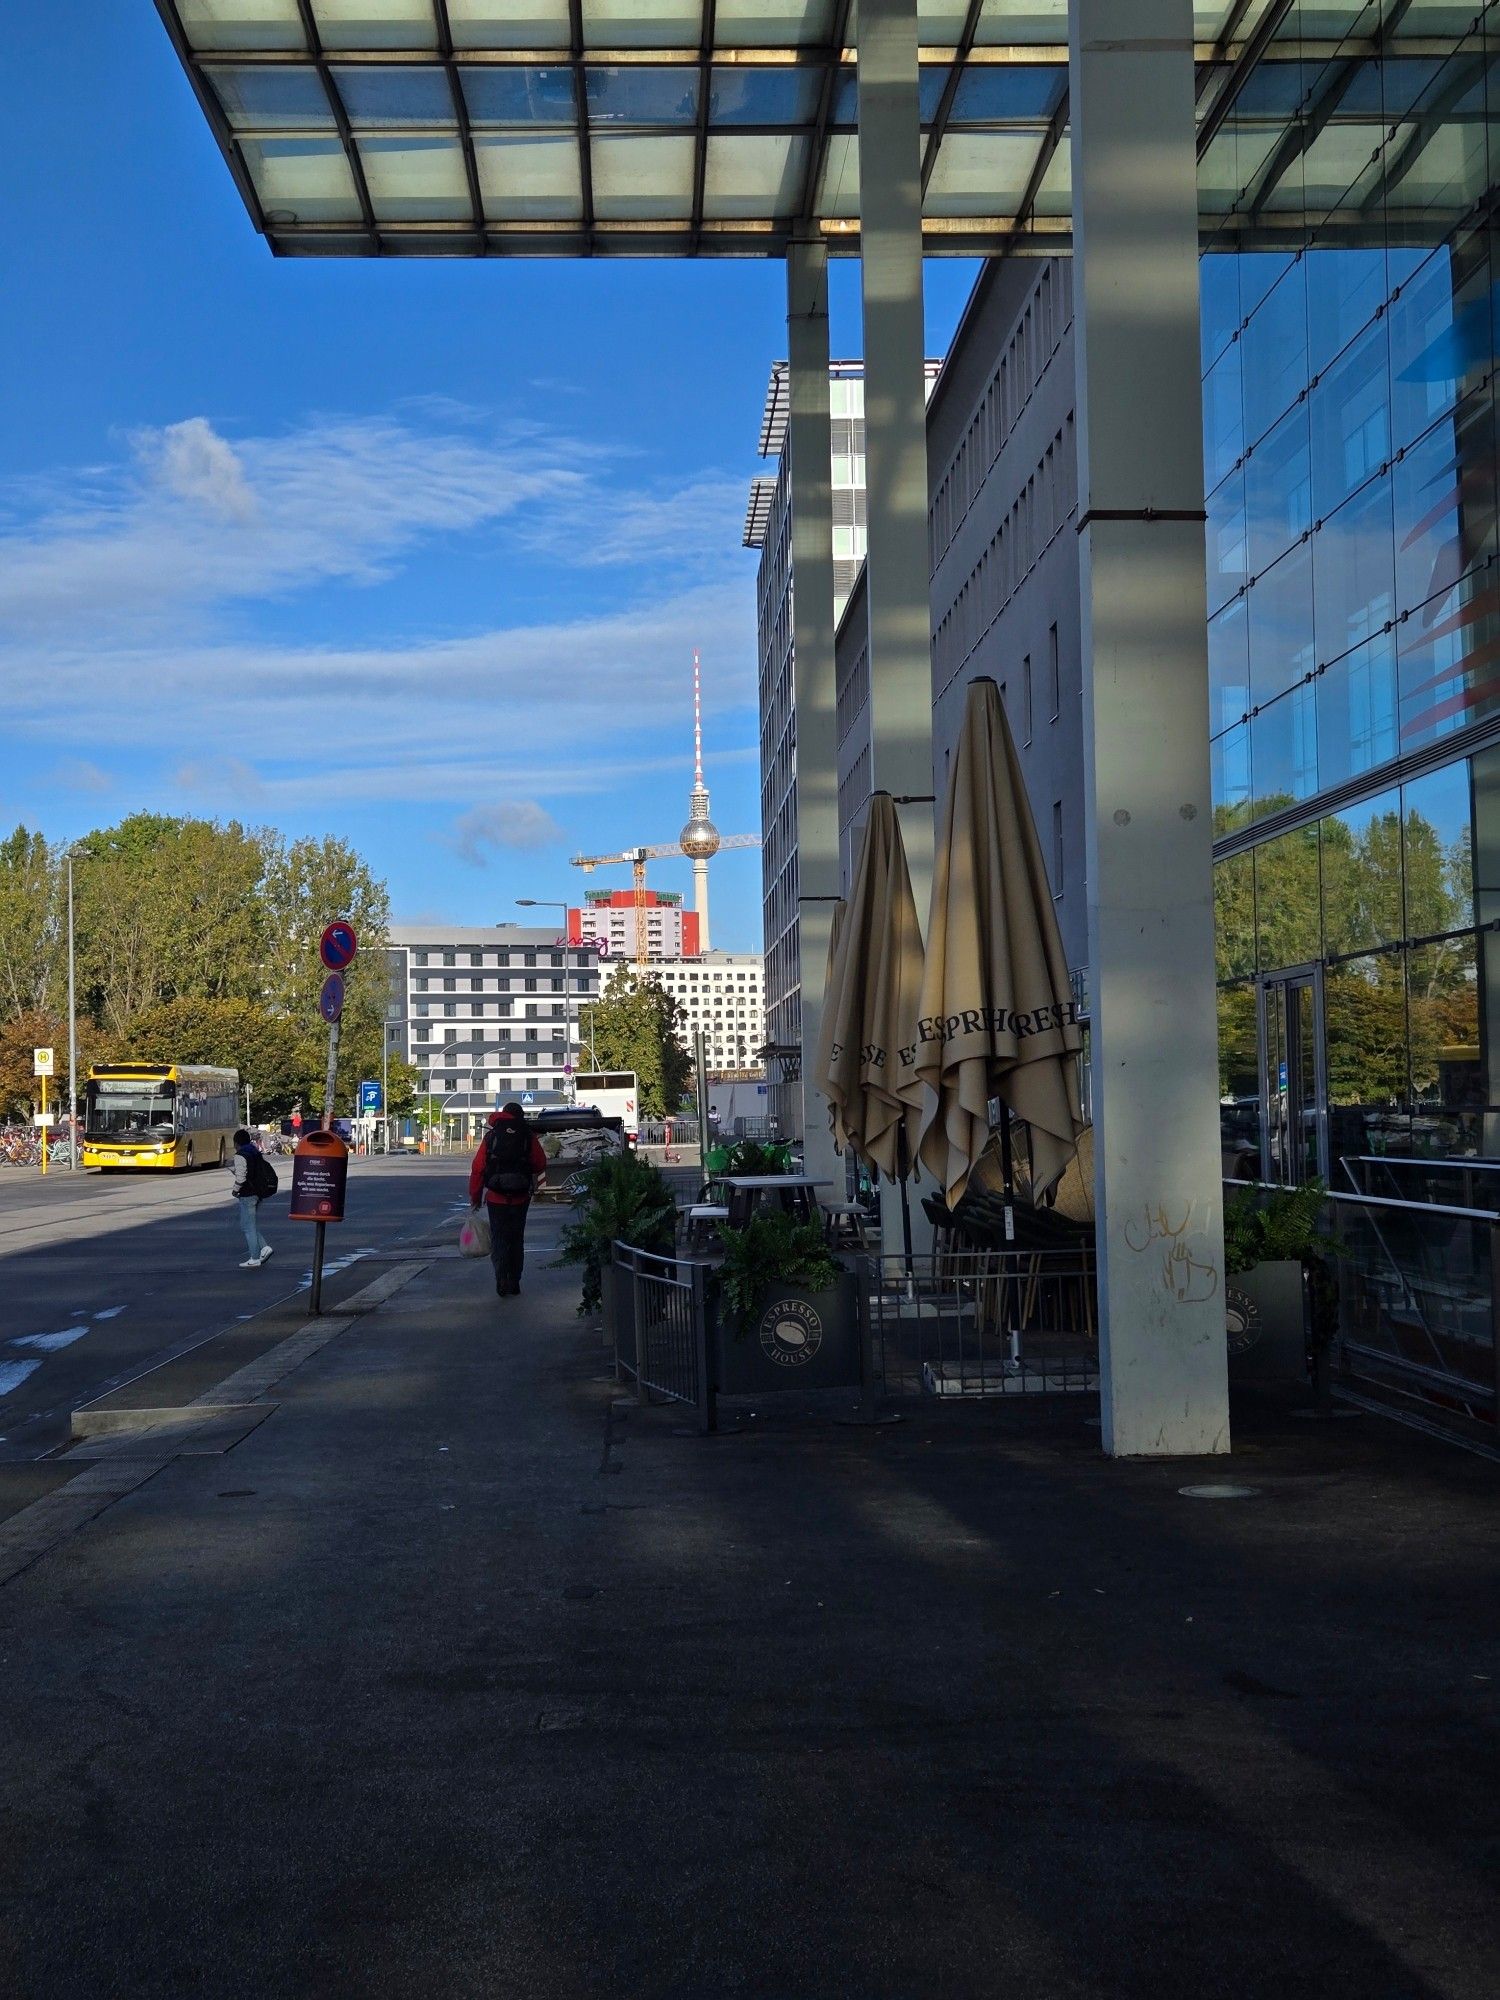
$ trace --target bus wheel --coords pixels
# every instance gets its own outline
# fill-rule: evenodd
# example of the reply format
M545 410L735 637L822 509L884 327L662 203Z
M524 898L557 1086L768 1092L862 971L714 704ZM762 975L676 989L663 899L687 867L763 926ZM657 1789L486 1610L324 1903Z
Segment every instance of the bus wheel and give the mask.
M187 1143L185 1164L188 1169L193 1169L195 1165L194 1150L194 1145L191 1139Z

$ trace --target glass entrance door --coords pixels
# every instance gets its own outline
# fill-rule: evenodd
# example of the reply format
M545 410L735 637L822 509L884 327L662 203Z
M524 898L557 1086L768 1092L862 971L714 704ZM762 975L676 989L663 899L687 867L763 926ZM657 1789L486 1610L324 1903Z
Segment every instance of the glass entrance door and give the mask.
M1267 1181L1297 1186L1313 1178L1327 1178L1327 1103L1321 967L1308 966L1262 977L1260 1030L1263 1124L1263 1176Z

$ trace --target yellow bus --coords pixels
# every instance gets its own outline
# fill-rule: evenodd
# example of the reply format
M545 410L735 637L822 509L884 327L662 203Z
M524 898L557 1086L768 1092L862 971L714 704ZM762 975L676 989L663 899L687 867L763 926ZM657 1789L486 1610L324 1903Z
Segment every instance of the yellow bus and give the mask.
M240 1121L238 1071L183 1064L119 1063L92 1066L87 1080L81 1162L84 1168L187 1169L225 1164L232 1152L232 1135Z

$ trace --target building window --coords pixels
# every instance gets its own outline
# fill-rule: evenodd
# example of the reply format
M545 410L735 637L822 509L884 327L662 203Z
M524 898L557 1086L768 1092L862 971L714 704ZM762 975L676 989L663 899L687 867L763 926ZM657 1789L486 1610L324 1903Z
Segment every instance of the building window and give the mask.
M414 980L414 989L418 992L427 992L429 984L429 980L425 977L419 977Z
M457 1013L456 1002L443 1002L443 1013L445 1017L455 1017Z
M483 990L483 980L479 977L471 977L470 982L470 987L473 992L480 992Z
M442 953L442 963L444 967L452 967L456 965L456 952L449 950Z
M452 992L456 990L456 979L452 977L445 977L442 982L442 990L445 992Z
M424 951L419 951L412 954L414 964L424 966L428 965L428 954Z
M1049 647L1048 664L1050 719L1056 721L1060 714L1060 661L1058 627L1054 622L1049 629Z

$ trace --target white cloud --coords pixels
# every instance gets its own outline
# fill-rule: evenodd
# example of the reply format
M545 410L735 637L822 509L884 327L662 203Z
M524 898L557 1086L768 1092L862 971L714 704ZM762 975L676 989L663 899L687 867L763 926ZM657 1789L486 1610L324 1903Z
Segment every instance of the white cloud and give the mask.
M64 788L84 793L97 794L108 792L113 788L113 779L96 763L85 758L65 757L55 765L52 775L54 783Z
M691 653L702 650L712 743L720 731L745 744L756 695L754 571L738 547L741 483L708 473L671 488L643 482L639 463L520 424L501 433L477 411L406 403L399 416L312 420L276 436L228 438L201 416L135 435L122 463L48 483L0 490L0 737L56 754L73 748L62 718L109 713L92 783L108 783L112 755L145 782L167 782L204 800L306 803L310 783L327 799L368 800L384 786L405 803L487 799L519 767L528 800L613 790L654 770L664 775L661 797L637 837L669 837L681 817L691 750ZM450 625L436 628L430 593L386 593L372 614L339 590L416 571L434 547L459 534L480 534ZM498 823L470 833L474 855L526 831ZM411 626L367 640L362 629L394 603ZM507 618L503 592L514 585L527 609ZM362 636L342 643L321 636L340 627Z
M200 416L156 430L137 434L136 453L167 490L182 499L199 504L227 520L249 522L255 511L255 501L246 480L244 467L231 446Z
M527 850L545 846L561 838L561 830L548 811L533 799L501 801L469 810L455 821L448 843L472 866L484 866L489 854L496 850Z

